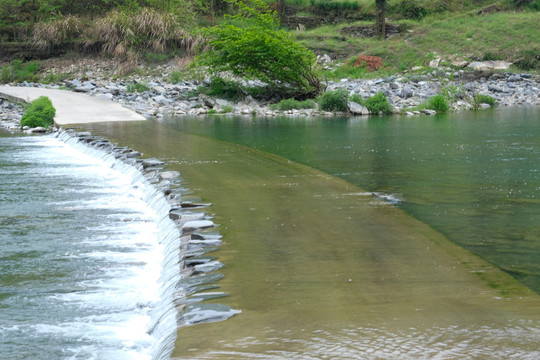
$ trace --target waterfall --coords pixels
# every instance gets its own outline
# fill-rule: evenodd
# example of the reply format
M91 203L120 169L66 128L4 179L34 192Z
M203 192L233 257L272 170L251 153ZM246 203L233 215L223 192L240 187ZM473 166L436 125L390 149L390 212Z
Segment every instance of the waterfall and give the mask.
M154 339L150 353L152 360L164 360L169 358L174 346L180 313L185 304L185 296L178 289L178 285L184 276L181 271L183 264L180 251L181 247L181 231L169 216L171 205L162 190L151 184L143 172L143 168L140 163L132 159L121 159L108 145L102 149L89 146L72 133L61 130L56 136L70 146L81 152L104 161L108 165L121 172L130 178L132 186L136 189L142 200L156 213L158 221L158 242L161 248L163 257L161 261L161 274L159 286L160 292L156 303L152 304L151 315L151 321L148 327L148 334Z

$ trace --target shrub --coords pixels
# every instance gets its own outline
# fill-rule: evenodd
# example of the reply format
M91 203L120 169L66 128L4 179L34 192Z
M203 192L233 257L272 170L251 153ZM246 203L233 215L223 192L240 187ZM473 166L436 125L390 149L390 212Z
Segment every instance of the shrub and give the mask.
M474 109L478 109L479 105L482 104L487 104L493 107L494 106L496 105L496 99L490 96L478 94L474 96L473 101L473 107Z
M225 0L239 9L238 14L233 16L227 16L222 24L202 30L202 34L206 37L212 50L204 52L196 58L195 66L206 66L212 74L230 71L233 75L257 79L274 86L285 93L294 92L299 95L308 96L314 96L321 92L322 86L319 78L315 71L316 57L313 52L296 42L292 34L279 28L279 22L274 12L267 11L267 6L260 0L250 1L251 6L240 0ZM256 9L266 9L262 13Z
M427 108L443 113L448 111L449 110L449 106L447 100L445 96L441 94L431 97L428 101Z
M127 85L126 91L129 93L140 92L144 92L150 90L150 87L146 84L139 82L135 82Z
M381 113L387 114L392 113L392 108L387 99L384 93L380 92L375 95L366 99L361 103L373 114L377 114Z
M320 109L324 111L334 112L337 111L346 112L348 109L347 104L348 96L348 92L342 89L334 91L329 91L322 94L318 101Z
M21 127L28 126L32 128L37 127L43 127L47 128L52 125L56 111L52 104L51 100L47 97L43 96L35 100L30 103L26 111L21 120Z
M292 99L289 99L283 100L276 104L271 105L270 108L272 110L278 110L285 111L295 109L311 109L316 107L316 104L311 100L300 101L290 98Z

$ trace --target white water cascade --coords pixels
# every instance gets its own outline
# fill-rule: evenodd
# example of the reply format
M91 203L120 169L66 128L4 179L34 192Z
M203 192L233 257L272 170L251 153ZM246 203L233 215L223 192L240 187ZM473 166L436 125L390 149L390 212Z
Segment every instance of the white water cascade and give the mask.
M178 286L183 276L181 272L183 260L180 253L181 243L181 233L177 226L169 217L171 206L162 192L150 183L141 171L142 167L135 162L127 162L117 159L114 153L100 150L86 145L67 132L60 132L58 138L77 151L98 159L111 168L120 173L129 180L133 195L139 197L155 215L155 225L157 237L152 252L153 259L143 259L148 262L143 272L147 272L148 268L159 272L159 277L154 284L142 280L149 274L140 274L141 276L133 285L140 288L139 292L144 294L146 303L138 303L137 306L147 309L147 322L145 328L146 333L151 337L150 346L144 350L144 356L136 357L141 359L164 360L169 358L174 346L178 325L179 311L185 304L185 296L178 290Z

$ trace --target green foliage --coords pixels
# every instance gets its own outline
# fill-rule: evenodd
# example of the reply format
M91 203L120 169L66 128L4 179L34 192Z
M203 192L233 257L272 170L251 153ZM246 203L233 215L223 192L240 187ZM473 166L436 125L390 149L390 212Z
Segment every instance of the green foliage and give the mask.
M472 104L474 109L478 109L480 104L487 104L491 106L491 107L496 106L497 103L495 98L491 97L492 96L478 94L473 97L473 104Z
M272 110L279 110L284 111L296 109L312 109L316 107L316 105L314 101L307 99L309 100L299 101L291 98L289 99L283 100L276 104L271 105L270 108Z
M203 93L210 96L215 96L229 100L235 101L241 98L245 95L245 91L242 87L240 83L233 81L229 81L224 79L220 77L212 77L208 85L201 86L196 90L200 93Z
M41 79L41 82L45 84L52 84L59 83L72 77L71 76L71 75L66 73L62 73L56 74L52 73L45 76Z
M428 14L428 10L422 6L417 3L417 1L411 0L403 0L398 4L396 6L396 10L405 18L407 18L419 20L423 18Z
M540 69L540 47L530 49L526 49L522 50L517 53L517 59L513 64L520 69L527 70Z
M47 128L52 125L56 111L52 104L51 100L47 97L43 96L35 100L30 103L25 113L21 119L21 127L28 126L31 128L38 127L42 127Z
M384 114L390 114L393 110L386 97L384 93L380 92L368 98L360 103L363 105L373 114L378 114L382 112Z
M325 11L353 11L358 10L360 6L358 1L346 1L348 0L340 1L316 0L310 0L310 5Z
M349 100L356 103L361 104L363 105L364 101L362 97L358 94L354 94L349 97Z
M135 82L133 83L129 83L127 86L126 91L129 93L139 92L137 93L144 92L150 90L150 88L147 84L140 82Z
M463 86L454 84L446 83L441 88L441 93L448 101L452 102L462 98L466 96L466 92Z
M328 91L322 94L318 100L320 110L331 112L347 112L348 110L347 104L348 96L348 91L341 89L334 91Z
M445 96L441 94L431 97L428 101L426 109L427 108L433 110L434 110L441 113L448 112L449 108L449 106L447 100Z
M175 84L176 84L182 81L184 77L184 74L180 71L172 71L169 75L169 79L170 83Z
M202 33L208 40L211 50L203 53L196 58L196 66L206 66L212 74L230 71L233 75L261 80L285 92L291 92L306 96L318 94L321 90L320 80L315 71L316 57L311 51L296 42L291 33L279 28L279 22L275 13L268 11L266 5L260 0L252 0L249 5L240 0L226 0L238 8L238 14L226 17L225 21L217 26L203 29Z
M230 113L234 111L234 108L232 106L228 105L225 105L221 107L221 113Z
M19 60L14 60L12 63L1 68L0 79L1 83L18 82L22 82L26 81L31 82L35 82L39 81L39 76L37 73L40 65L39 62L32 62L24 63Z

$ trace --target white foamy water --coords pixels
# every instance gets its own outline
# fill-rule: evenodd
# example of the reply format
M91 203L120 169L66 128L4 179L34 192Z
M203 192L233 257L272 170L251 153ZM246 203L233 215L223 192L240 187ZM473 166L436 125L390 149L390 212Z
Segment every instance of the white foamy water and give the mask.
M168 217L168 205L162 194L149 185L137 169L115 160L113 156L76 144L66 136L61 140L51 137L0 138L0 183L2 202L0 210L0 244L2 251L0 258L0 359L90 359L125 360L168 359L176 331L176 311L173 305L175 283L179 278L179 232ZM164 263L173 268L164 270Z

